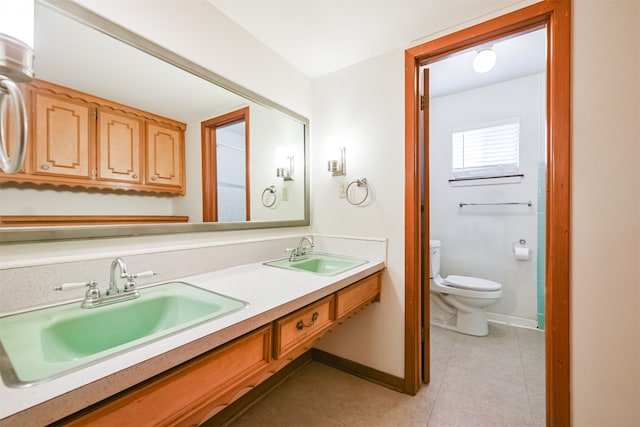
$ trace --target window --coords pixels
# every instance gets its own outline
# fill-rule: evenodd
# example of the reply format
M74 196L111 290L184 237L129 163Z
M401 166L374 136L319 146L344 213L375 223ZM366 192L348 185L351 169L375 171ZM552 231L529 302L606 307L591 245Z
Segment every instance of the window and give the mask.
M519 173L519 119L512 119L491 126L452 133L452 170L454 179L468 179L488 177L497 177L515 174Z

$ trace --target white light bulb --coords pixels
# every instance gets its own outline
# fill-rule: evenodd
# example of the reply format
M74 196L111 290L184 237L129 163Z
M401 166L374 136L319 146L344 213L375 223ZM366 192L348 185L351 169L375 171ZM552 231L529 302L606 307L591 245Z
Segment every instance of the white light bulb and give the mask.
M495 65L496 61L496 56L490 46L489 48L485 48L478 51L476 57L474 58L473 65L474 70L479 73L483 73L487 72L492 69Z

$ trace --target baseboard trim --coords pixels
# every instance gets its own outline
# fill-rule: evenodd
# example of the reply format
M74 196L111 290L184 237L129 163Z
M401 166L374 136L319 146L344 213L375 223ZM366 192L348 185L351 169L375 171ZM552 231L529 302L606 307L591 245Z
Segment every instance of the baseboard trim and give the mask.
M497 323L513 326L531 329L538 329L537 320L533 320L519 317L487 312L487 321Z
M359 377L369 381L383 386L402 393L404 387L404 379L375 369L314 348L311 350L313 360Z

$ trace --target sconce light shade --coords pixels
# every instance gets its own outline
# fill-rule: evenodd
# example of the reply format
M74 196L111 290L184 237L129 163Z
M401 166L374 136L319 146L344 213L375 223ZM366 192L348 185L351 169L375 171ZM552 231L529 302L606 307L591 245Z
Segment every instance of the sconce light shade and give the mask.
M346 175L346 162L345 147L340 147L340 160L328 160L328 166L327 171L332 172L332 176L342 176Z
M0 15L0 74L18 82L28 82L34 77L33 67L34 27L34 0L5 0Z
M496 60L496 55L493 51L491 46L478 50L476 56L473 61L473 66L474 70L478 73L484 73L489 71L495 66Z
M289 167L277 167L276 170L276 176L283 179L283 181L293 181L294 160L294 156L288 156L286 157L289 163Z

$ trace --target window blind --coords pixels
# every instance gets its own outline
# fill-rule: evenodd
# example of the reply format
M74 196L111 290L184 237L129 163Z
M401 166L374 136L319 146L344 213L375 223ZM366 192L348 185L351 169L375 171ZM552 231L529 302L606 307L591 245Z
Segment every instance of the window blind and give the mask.
M519 169L519 119L508 123L475 129L452 133L452 169L454 178L467 178L493 176L500 176L518 173Z

